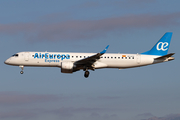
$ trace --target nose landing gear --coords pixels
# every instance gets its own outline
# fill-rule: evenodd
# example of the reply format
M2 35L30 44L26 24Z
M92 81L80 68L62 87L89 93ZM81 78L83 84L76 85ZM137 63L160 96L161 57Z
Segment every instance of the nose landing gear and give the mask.
M18 66L23 70L20 71L20 75L21 74L25 73L23 72L24 66L22 65Z

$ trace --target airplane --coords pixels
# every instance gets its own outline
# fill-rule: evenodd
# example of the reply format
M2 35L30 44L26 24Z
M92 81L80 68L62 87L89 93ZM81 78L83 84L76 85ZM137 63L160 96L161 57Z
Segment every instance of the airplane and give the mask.
M87 78L90 74L89 70L92 70L106 68L116 68L120 69L131 68L149 65L174 60L174 57L171 57L176 53L173 53L167 54L169 49L171 39L172 35L172 32L166 32L162 37L154 46L153 48L148 51L138 54L140 53L134 54L124 54L106 53L107 49L108 49L109 45L102 51L98 53L84 53L62 52L20 52L15 54L6 60L4 63L8 65L19 66L21 69L20 73L23 74L23 70L25 66L47 67L57 67L61 68L61 72L64 73L72 73L80 70L84 70L84 77Z

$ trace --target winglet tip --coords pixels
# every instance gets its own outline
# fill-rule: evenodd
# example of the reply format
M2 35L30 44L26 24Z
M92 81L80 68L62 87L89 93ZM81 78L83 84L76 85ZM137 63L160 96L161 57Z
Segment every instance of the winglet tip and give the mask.
M107 50L109 46L108 44L107 47L101 52L100 53L100 54L104 54Z
M107 45L106 49L108 49L109 45Z

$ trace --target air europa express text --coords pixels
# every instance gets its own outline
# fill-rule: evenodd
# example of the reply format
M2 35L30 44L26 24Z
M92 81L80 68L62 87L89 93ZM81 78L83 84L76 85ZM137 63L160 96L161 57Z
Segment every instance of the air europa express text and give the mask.
M34 58L43 59L43 58L48 59L62 59L60 60L66 59L70 59L70 55L68 54L64 55L66 54L60 54L62 55L58 54L54 54L44 53L45 54L39 53L35 53Z

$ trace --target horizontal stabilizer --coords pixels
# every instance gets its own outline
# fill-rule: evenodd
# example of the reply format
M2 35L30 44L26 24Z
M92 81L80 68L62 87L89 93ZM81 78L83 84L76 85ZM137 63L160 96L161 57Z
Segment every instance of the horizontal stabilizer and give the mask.
M155 58L155 60L159 60L166 59L170 57L176 53L171 53L157 58Z

